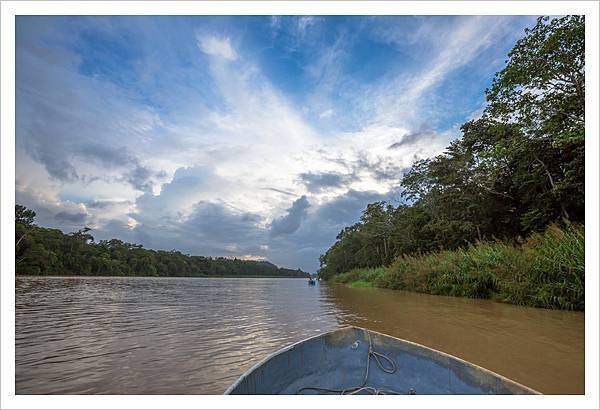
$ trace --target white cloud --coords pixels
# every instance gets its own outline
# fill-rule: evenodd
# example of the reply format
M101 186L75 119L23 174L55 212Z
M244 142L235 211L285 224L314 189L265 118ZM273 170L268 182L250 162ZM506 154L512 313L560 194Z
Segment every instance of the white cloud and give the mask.
M272 15L270 18L270 25L271 27L276 29L280 27L281 23L281 16Z
M236 256L235 258L248 261L265 261L266 259L267 258L263 256L259 256L250 254L245 254L247 255Z
M312 16L300 16L297 20L297 31L298 35L303 36L305 35L307 30L312 26L316 24L318 20L316 17Z
M442 83L449 74L470 62L484 50L493 44L493 39L506 29L508 17L497 16L492 19L488 16L468 16L454 19L451 25L441 30L431 30L427 33L420 31L420 37L435 36L435 41L420 38L420 41L431 45L431 53L434 57L417 73L403 73L393 78L387 78L378 85L366 91L367 95L359 95L363 111L373 116L375 122L389 125L401 123L405 125L418 126L424 111L433 111L437 107L428 107L429 102L433 99L432 94L436 86Z
M138 220L137 222L134 218L129 217L128 219L127 217L127 225L130 229L134 229L138 224Z
M209 55L221 57L227 60L232 60L232 61L237 59L237 54L235 50L232 46L229 37L219 38L212 36L199 36L197 39L197 44L201 51Z
M322 119L331 118L334 113L333 109L328 109L320 113L318 117Z

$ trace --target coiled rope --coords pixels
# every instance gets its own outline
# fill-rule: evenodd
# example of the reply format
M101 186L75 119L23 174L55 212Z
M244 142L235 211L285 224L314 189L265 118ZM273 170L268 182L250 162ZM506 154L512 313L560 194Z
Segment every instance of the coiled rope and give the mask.
M302 391L310 390L327 393L338 393L342 395L348 394L351 395L364 391L366 391L374 395L393 394L398 395L402 393L389 389L366 386L367 381L369 374L370 362L372 356L374 358L379 368L386 373L391 374L395 373L397 369L396 363L392 359L385 355L374 350L371 338L370 332L367 331L369 346L367 358L367 362L363 380L361 384L354 387L339 389L333 389L314 386L308 386L300 388L295 392L300 395ZM390 366L386 367L382 362L382 359L388 362ZM414 390L410 389L409 394L414 394Z

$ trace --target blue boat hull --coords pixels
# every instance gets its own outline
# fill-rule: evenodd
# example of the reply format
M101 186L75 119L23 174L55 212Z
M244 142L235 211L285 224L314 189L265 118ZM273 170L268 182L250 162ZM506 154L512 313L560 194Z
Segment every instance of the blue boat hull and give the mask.
M360 328L349 327L307 339L287 347L271 355L253 367L236 381L225 393L246 395L263 394L471 394L477 395L490 394L539 394L538 392L490 371L450 355L410 342Z

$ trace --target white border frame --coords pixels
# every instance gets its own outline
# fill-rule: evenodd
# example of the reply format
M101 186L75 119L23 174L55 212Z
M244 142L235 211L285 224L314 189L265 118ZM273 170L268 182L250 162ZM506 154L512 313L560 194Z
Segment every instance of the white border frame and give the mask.
M1 132L0 136L1 174L1 260L1 361L0 408L43 408L56 409L97 408L146 408L150 409L173 408L241 408L264 409L287 408L314 408L349 409L375 407L382 408L424 408L441 407L457 409L494 408L600 408L599 391L599 279L598 237L599 219L599 129L598 80L600 76L598 55L599 43L599 4L594 1L427 1L353 1L349 2L323 1L300 2L294 1L223 1L219 2L159 1L146 2L78 1L4 1L0 3L1 55ZM481 396L408 396L401 398L390 396L369 397L293 396L170 396L166 395L146 396L44 396L14 395L15 382L14 367L14 315L15 311L14 272L15 141L15 15L292 15L543 15L586 14L586 176L586 296L585 371L586 383L585 396L497 396L492 399Z

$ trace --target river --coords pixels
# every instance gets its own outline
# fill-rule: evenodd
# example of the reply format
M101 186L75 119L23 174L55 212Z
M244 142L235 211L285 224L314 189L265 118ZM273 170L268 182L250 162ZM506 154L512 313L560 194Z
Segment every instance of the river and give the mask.
M17 277L16 285L16 394L220 394L244 371L270 353L295 341L344 326L357 325L426 345L465 359L547 394L584 394L584 314L513 306L489 301L427 295L382 289L357 289L321 283L309 287L304 279L243 278L149 278Z

